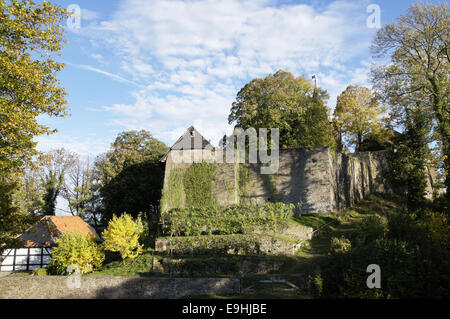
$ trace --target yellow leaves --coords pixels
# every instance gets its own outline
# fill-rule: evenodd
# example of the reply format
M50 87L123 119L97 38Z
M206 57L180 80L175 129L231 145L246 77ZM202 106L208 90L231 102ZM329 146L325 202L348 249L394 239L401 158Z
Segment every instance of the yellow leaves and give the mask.
M72 264L78 265L82 274L88 273L101 266L105 258L105 256L100 246L98 246L94 240L87 234L69 233L64 233L60 238L56 240L57 247L52 249L52 262L61 274L64 274L68 266Z
M135 221L129 214L124 214L118 217L115 214L109 223L107 229L103 231L102 235L104 240L104 246L106 250L120 252L122 259L129 258L136 258L142 251L143 246L139 244L139 238L143 231L142 227L142 223L139 219Z
M63 116L67 114L65 97L66 93L64 89L59 86L59 82L56 77L56 73L63 68L63 64L53 61L50 54L60 50L63 32L61 20L64 16L64 9L49 3L36 4L31 1L13 1L7 6L5 1L0 1L0 112L1 116L0 127L0 148L4 149L0 156L0 167L4 168L21 167L36 153L32 140L34 136L54 132L50 128L38 124L36 117L41 114L47 114L51 116Z
M380 132L381 126L381 120L380 116L383 110L380 107L379 103L374 97L370 89L365 87L350 85L346 89L338 98L336 107L334 113L334 121L337 128L344 134L352 138L352 142L358 147L364 137L371 133Z

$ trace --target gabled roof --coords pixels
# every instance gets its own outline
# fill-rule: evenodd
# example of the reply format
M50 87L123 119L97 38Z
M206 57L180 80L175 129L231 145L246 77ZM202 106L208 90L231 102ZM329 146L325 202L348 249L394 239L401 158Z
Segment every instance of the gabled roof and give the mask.
M27 248L30 247L36 247L40 248L45 247L50 247L54 245L56 239L66 232L86 234L90 235L94 239L98 240L99 238L94 228L77 216L45 216L38 222L21 235L16 238L22 240Z
M191 125L185 132L174 144L164 156L159 160L162 162L166 161L168 155L171 150L186 150L205 149L209 150L213 149L212 144L207 140Z

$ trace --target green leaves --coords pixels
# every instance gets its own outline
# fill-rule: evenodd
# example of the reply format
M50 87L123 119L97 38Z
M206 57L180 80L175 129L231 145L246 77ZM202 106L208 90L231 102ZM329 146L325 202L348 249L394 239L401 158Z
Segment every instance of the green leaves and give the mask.
M184 174L184 178L183 182L186 195L186 207L207 207L215 205L215 201L212 195L211 190L212 183L215 177L216 167L215 163L195 163L186 170Z
M127 212L136 217L140 212L155 213L161 197L161 190L164 177L164 173L158 160L164 155L168 148L164 143L156 139L147 131L143 130L140 131L128 131L120 133L115 140L108 152L98 157L95 163L94 177L98 183L98 190L101 198L104 211L103 219L107 221L112 218L113 214Z
M383 132L381 124L382 119L380 116L383 111L370 89L363 87L354 85L350 85L339 95L334 113L334 123L339 133L346 137L350 144L354 146L357 151L360 150L363 140L371 135L373 136Z
M36 117L42 114L46 114L50 116L67 116L65 90L61 87L56 75L64 65L53 60L55 54L61 49L63 38L62 22L66 10L46 2L39 5L29 1L19 1L13 0L8 6L5 1L0 1L0 166L1 170L20 170L37 152L32 137L44 134L49 134L55 131L38 123Z
M437 122L436 128L430 129L434 133L434 140L439 142L441 154L437 157L446 173L446 187L450 190L450 105L449 101L450 91L450 57L449 53L450 37L450 15L447 3L437 4L420 3L411 5L406 15L399 16L393 24L388 24L379 30L373 42L372 49L377 57L390 58L389 63L372 69L372 80L376 89L380 95L390 106L392 124L405 126L408 112L417 109L424 114L431 113L433 120ZM447 201L450 202L450 192L447 192Z
M228 118L229 124L235 123L237 127L245 129L252 127L256 129L263 128L280 128L280 148L311 148L321 145L334 146L334 141L327 114L328 110L322 101L328 97L326 91L314 87L313 83L304 77L295 78L291 73L280 70L278 72L263 79L259 78L254 79L240 90L232 107Z
M237 205L225 207L180 208L167 212L162 216L163 231L166 235L175 236L195 236L203 234L232 234L241 233L248 234L253 232L270 231L280 230L287 226L288 218L293 216L295 208L293 204L275 203L266 203L262 204L249 206L241 206Z

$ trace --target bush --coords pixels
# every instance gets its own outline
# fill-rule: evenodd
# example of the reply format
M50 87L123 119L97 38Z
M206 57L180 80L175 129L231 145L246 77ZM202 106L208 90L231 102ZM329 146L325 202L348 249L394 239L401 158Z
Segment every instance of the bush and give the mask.
M378 215L372 215L367 217L358 225L356 239L357 243L363 245L374 241L378 239L383 238L387 235L388 231L388 221L386 217Z
M120 253L122 259L129 258L136 258L142 251L143 245L139 244L139 238L146 232L140 217L135 220L128 214L124 214L119 217L114 215L112 220L108 223L108 227L104 230L102 234L104 241L104 246L106 250Z
M231 252L235 254L244 253L244 254L255 255L260 253L260 236L256 235L212 235L210 236L175 237L169 237L165 238L169 241L170 252L174 254L194 254L198 255L205 254L227 254Z
M445 249L450 250L450 232L447 215L442 213L436 212L431 212L427 213L428 229L430 233L431 240L437 245L439 245Z
M309 287L311 295L315 298L319 298L322 296L323 292L323 277L322 279L320 268L317 268L314 273L312 277L310 280Z
M343 236L341 236L341 238L332 237L331 240L331 249L332 253L344 253L350 250L351 248L351 244L350 240L349 240Z
M450 264L450 256L448 252L434 247L423 247L394 239L378 239L370 244L353 247L348 253L331 255L323 263L321 267L323 282L323 297L328 298L447 298L449 291L449 281L448 268ZM381 267L381 289L369 289L365 283L369 275L366 271L367 265L376 264Z
M288 218L293 216L295 208L294 204L274 203L266 203L257 205L236 205L225 207L184 208L173 209L165 214L162 219L163 223L163 231L166 235L175 236L185 235L186 236L194 236L204 234L230 234L241 233L248 234L258 230L267 230L278 231L287 226Z
M41 268L33 270L32 275L35 276L47 276L47 269L45 268Z
M100 268L104 260L105 256L101 248L90 235L85 234L65 233L54 242L58 245L52 249L52 258L51 271L60 275L65 274L67 267L72 264L79 265L81 274L84 274L92 271L96 268Z

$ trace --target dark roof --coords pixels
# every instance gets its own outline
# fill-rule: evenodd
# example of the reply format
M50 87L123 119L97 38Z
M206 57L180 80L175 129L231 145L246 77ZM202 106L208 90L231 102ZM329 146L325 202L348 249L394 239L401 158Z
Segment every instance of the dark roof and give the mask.
M172 150L186 150L205 149L209 150L213 148L212 144L207 140L191 125L185 132L174 144L164 156L159 160L163 162L167 159L168 153Z
M17 238L23 241L25 247L35 247L39 248L46 247L50 247L54 245L56 239L60 237L62 234L67 232L83 234L88 234L93 238L98 240L99 238L94 228L77 216L45 216L38 222Z

